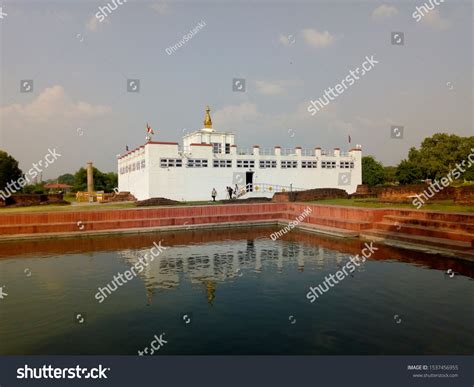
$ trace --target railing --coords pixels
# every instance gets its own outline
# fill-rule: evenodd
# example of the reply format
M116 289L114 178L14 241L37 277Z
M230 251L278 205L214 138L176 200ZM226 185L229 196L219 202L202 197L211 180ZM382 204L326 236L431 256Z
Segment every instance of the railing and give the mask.
M274 148L259 148L259 154L262 155L275 155L275 153Z
M247 192L269 192L273 193L282 192L287 192L300 191L307 190L307 188L299 188L291 186L285 186L276 184L260 183L250 183L240 189L237 195L237 198L244 196Z
M296 156L296 149L292 148L282 148L281 151L281 155L284 156Z
M315 150L313 149L301 149L301 155L304 156L313 156L314 158L315 154Z
M275 156L275 148L258 148L257 155L268 156ZM296 156L297 152L295 148L280 148L280 156ZM238 155L246 155L250 156L254 155L254 148L237 148L236 153ZM315 149L307 148L302 148L301 151L301 155L305 157L315 157L316 153ZM180 153L185 154L189 154L191 151L191 147L184 147L179 147ZM330 151L325 150L321 150L321 156L334 157L334 153ZM340 152L340 157L348 157L351 155L347 152Z
M237 155L253 155L253 149L251 148L238 148L237 151Z

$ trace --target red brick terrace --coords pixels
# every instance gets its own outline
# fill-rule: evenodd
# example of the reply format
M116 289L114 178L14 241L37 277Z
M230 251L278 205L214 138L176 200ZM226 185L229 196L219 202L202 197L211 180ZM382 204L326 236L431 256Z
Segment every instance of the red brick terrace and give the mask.
M258 204L247 204L188 206L134 209L117 209L93 211L73 211L57 212L0 214L0 240L67 237L99 234L148 232L164 230L190 230L194 228L213 227L251 226L261 224L285 224L299 216L307 206L313 211L299 226L303 230L323 233L341 237L359 237L391 244L395 244L414 249L421 249L447 254L474 261L474 214L452 213L403 209L383 209L299 203L260 203Z

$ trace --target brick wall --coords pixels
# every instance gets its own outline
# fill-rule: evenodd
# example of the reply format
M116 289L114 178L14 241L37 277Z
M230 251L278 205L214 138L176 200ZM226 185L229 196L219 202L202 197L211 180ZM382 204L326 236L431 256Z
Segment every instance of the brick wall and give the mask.
M58 203L63 203L63 193L56 193L54 194L15 194L11 196L5 200L4 205L9 206L11 205L16 206L30 206L43 204Z
M474 185L469 186L459 187L455 189L454 198L455 203L457 204L474 205Z
M286 202L305 201L309 201L325 199L342 198L348 198L348 195L345 190L333 188L322 188L316 189L302 191L286 192L275 193L272 200L274 202Z
M372 187L368 193L366 186L357 189L357 194L352 196L356 198L362 196L368 196L371 194L375 194L379 200L389 202L399 203L404 202L410 203L413 199L410 197L417 195L421 195L425 190L430 196L431 192L428 184L411 184L409 185L404 185L392 187ZM470 195L470 187L464 187L468 189L458 194L456 192L460 188L446 187L433 196L432 200L442 200L455 199L459 195L460 199L464 195Z

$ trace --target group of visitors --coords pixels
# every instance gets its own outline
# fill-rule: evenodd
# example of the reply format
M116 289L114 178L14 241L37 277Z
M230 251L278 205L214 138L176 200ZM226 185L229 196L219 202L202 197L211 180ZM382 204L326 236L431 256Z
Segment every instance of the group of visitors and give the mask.
M234 188L233 188L229 186L226 187L227 195L228 193L228 198L229 200L236 199L238 196L239 189L237 184L236 183ZM214 203L216 201L217 193L216 189L214 188L213 187L211 194Z

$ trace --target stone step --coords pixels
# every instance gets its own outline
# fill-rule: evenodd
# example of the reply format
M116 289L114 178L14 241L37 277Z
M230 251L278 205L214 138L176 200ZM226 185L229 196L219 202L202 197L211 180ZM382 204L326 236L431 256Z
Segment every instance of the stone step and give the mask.
M452 222L458 222L463 223L474 224L474 214L466 213L451 213L443 212L431 211L396 209L390 209L385 212L385 216L390 215L408 217L415 219L434 220Z
M443 248L474 257L474 250L470 243L462 241L452 240L447 239L408 234L397 232L390 232L382 230L372 229L361 232L361 237L368 238L374 238L384 240L393 240L407 242L416 245L434 246Z
M460 231L460 230L445 229L437 227L422 226L410 224L403 223L383 222L379 222L372 225L375 229L388 231L393 232L398 232L406 234L423 236L454 240L463 241L471 243L474 239L474 234Z
M315 216L309 215L311 216L307 216L303 219L303 223L320 225L334 228L339 229L343 229L355 231L359 231L371 228L372 227L372 223L368 221L348 219L331 218L325 217ZM303 213L297 212L286 212L285 219L290 221L294 221Z
M4 225L0 226L0 235L25 234L46 233L75 232L107 230L130 228L141 228L184 225L189 225L213 223L236 222L266 220L275 220L283 217L283 213L279 212L272 213L246 213L227 215L212 215L181 217L153 218L115 220L65 222L57 223Z
M344 238L354 238L359 236L358 232L346 229L337 228L325 226L318 224L312 224L303 222L297 225L297 229L303 231L314 233L322 234ZM279 225L283 226L287 223L287 219L279 219Z
M454 222L442 220L423 219L407 217L392 215L385 215L383 219L395 223L397 222L402 225L407 224L417 225L421 226L430 227L436 227L442 229L446 229L451 230L455 229L458 230L462 230L465 232L474 232L474 223L470 223Z
M138 220L148 218L186 217L212 215L230 215L242 213L268 213L281 212L286 210L285 204L273 203L251 204L244 203L237 205L219 205L185 206L150 208L115 209L113 210L107 209L105 204L103 209L93 210L64 211L35 213L0 213L0 225L21 224L28 224L61 223L76 222L80 220L85 222L102 221Z

